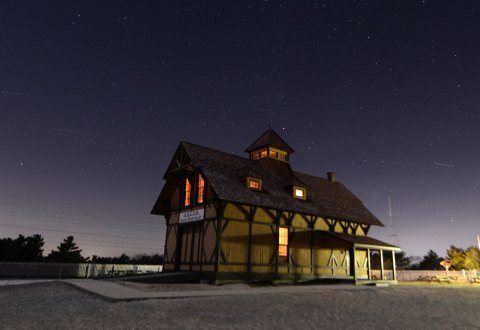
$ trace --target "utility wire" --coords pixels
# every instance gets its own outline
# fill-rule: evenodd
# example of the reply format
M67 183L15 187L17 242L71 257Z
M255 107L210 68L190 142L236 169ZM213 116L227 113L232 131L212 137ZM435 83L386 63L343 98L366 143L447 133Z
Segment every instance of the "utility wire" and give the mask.
M127 221L131 222L133 218L137 222L141 222L149 224L155 224L159 221L152 221L138 220L136 219L139 215L132 216L132 218L113 217L82 213L67 211L59 209L52 209L40 207L29 206L25 207L25 205L11 203L0 201L0 203L5 205L21 207L23 209L28 208L40 210L47 211L55 213L61 213L80 216L105 219L109 219L117 221ZM146 213L142 213L141 216L149 215L151 214Z
M61 231L57 230L34 227L27 226L15 225L0 223L1 226L3 226L21 228L32 229L46 231L62 233L68 234L72 233L82 235L92 236L105 237L111 237L118 238L134 240L133 239L143 240L154 241L158 241L157 239L153 239L134 237L123 236L111 235L106 235L87 233L72 231Z
M51 216L33 213L23 212L5 213L5 211L0 211L0 215L22 218L27 219L34 219L36 218L41 221L46 221L63 223L74 224L91 225L107 227L122 229L122 227L127 230L130 230L131 228L135 229L139 228L136 226L122 225L112 224L108 224L100 222L94 222L92 223L80 221L75 221L75 219L68 218L56 219L51 219L56 216L51 215ZM139 230L144 232L148 232L150 230ZM153 230L158 228L149 227ZM63 221L65 220L74 220L72 221Z

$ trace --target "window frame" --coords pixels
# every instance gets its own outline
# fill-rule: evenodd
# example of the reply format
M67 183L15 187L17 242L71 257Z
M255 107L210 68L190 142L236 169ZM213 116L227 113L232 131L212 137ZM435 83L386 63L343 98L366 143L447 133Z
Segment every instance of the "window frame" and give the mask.
M261 191L263 186L263 184L262 179L258 178L251 177L247 177L246 184L247 184L247 188L253 190L257 191ZM253 182L258 182L258 188L254 187L251 186L252 181Z
M278 252L278 257L279 261L286 262L288 262L289 254L289 227L285 227L281 226L283 227L278 227L278 246L277 244Z
M297 199L306 200L307 198L307 189L303 187L297 186L293 186L292 193L294 198ZM300 191L304 194L301 196L297 195L297 191Z
M200 172L199 174L198 172L197 179L197 185L196 190L197 194L196 199L197 204L204 204L205 200L205 185L206 187L205 180Z

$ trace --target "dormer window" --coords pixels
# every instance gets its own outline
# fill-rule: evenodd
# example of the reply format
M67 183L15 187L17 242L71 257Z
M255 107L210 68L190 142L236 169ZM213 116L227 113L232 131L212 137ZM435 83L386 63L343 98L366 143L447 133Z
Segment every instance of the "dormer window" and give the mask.
M257 178L253 178L247 177L247 186L249 189L256 190L262 190L262 180Z
M306 189L301 187L294 186L293 189L293 197L299 199L306 199Z

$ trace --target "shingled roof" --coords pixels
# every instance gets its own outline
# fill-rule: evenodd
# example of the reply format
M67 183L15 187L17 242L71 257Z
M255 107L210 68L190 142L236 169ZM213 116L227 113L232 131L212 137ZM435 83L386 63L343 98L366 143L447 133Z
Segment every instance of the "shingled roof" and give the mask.
M269 146L285 151L289 153L294 153L294 151L276 132L272 129L268 129L244 151L248 152L260 149Z
M361 201L340 182L331 182L326 179L297 172L292 172L293 177L289 178L281 177L267 171L256 161L186 142L182 142L180 146L185 150L193 165L202 171L207 181L220 200L275 209L302 213L340 220L346 220L363 224L383 226L381 222L365 207ZM241 177L246 173L254 173L262 179L262 191L255 191L247 188ZM307 189L307 200L301 200L293 198L291 190L291 182L302 183ZM251 146L263 144L257 141ZM276 146L285 150L285 146Z

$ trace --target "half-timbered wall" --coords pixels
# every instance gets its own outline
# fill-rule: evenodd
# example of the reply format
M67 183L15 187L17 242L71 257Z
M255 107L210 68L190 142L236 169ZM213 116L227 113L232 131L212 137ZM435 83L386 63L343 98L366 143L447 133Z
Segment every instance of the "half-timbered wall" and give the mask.
M322 239L318 234L318 230L363 235L368 231L368 227L363 228L358 224L346 221L340 221L313 216L252 206L227 203L223 216L221 236L221 248L219 264L219 272L229 272L270 273L335 277L344 277L351 276L350 263L350 252L346 246L336 246L330 242L326 244L321 244ZM278 258L278 226L289 228L289 247L288 260L282 261ZM360 268L357 272L362 273L364 269Z

